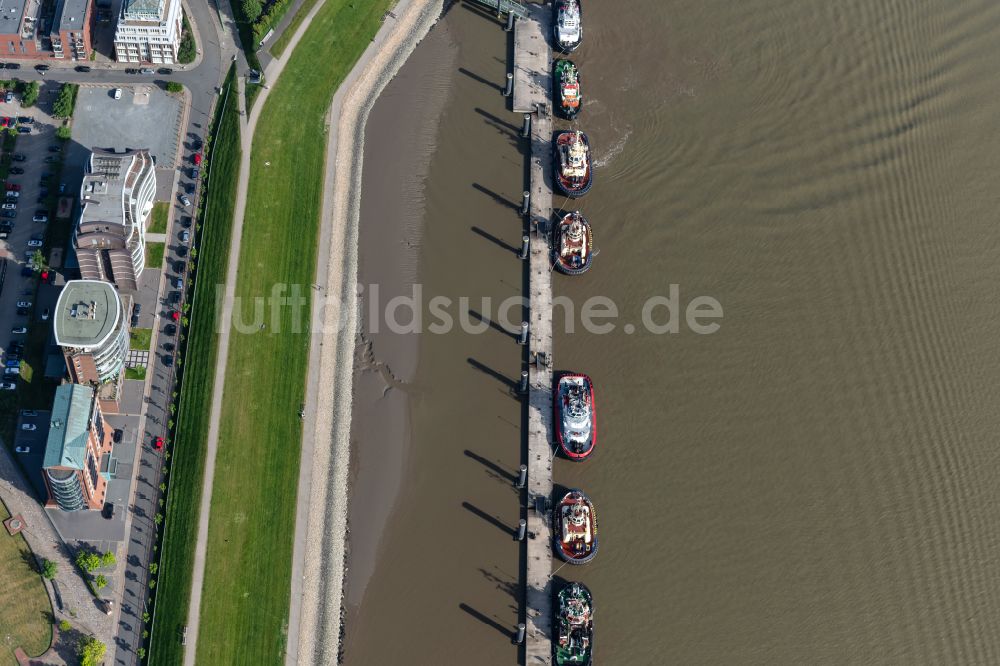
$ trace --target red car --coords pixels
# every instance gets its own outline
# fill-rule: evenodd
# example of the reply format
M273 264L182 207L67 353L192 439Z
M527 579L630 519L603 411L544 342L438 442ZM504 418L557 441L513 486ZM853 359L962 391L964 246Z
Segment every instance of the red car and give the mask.
M9 191L19 191L21 190L21 186L20 184L12 183L8 183L6 186L6 190Z
M180 313L176 311L172 311L170 317L171 315L171 319L175 322L179 321L180 317Z
M12 127L16 124L11 122L12 119L8 117L2 117L0 120L0 127L5 128Z
M154 438L153 445L156 450L163 450L164 442L163 438L158 436Z
M195 153L193 157L194 164L197 166L200 166L202 162L202 155L199 153Z

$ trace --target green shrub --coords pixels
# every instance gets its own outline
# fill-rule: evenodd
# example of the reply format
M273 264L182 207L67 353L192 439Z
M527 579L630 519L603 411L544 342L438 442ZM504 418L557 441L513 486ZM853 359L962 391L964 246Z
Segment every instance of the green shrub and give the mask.
M53 116L61 118L71 118L73 114L78 89L78 85L70 83L66 83L61 86L58 97L53 106Z
M40 86L38 81L32 81L27 84L22 95L22 105L25 107L30 107L35 105L39 96L39 92Z
M178 82L171 81L166 84L166 88L167 92L174 93L178 93L183 91L183 85Z
M183 16L183 25L181 42L178 49L178 62L182 64L188 64L194 61L196 56L196 46L190 24L185 12Z
M68 125L64 125L57 128L56 135L58 139L65 140L69 140L71 137L71 129Z

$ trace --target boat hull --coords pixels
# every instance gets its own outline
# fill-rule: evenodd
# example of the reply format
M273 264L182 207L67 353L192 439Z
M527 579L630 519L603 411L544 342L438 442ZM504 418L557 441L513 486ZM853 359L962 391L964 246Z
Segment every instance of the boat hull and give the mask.
M556 48L565 53L570 53L576 50L582 42L582 35L583 31L582 24L582 3L578 0L576 3L579 9L580 19L580 24L579 29L575 38L567 38L562 35L560 30L558 21L559 11L563 3L557 0L553 5L553 10L554 14L553 21L553 37Z
M596 513L593 504L583 491L576 489L571 489L557 505L553 513L553 542L557 555L569 565L583 565L592 561L598 552L597 521ZM589 511L589 520L591 532L591 540L589 544L579 539L575 539L569 542L564 542L562 520L564 512L564 507L571 507L577 504L585 505Z
M554 399L554 417L557 440L564 455L570 460L581 462L589 458L596 448L597 436L596 409L596 398L592 380L585 374L565 373L557 376ZM582 381L586 388L590 402L591 410L589 443L578 450L572 446L563 430L563 402L562 398L564 389L573 381Z
M556 666L591 666L594 644L593 618L596 613L591 592L584 583L574 582L566 585L557 593L554 606L553 631L555 639L553 643L553 660ZM571 599L581 599L588 616L585 621L575 619L569 620L564 615L564 609L567 609ZM584 645L574 645L575 641Z
M583 98L582 97L582 90L578 90L577 105L573 106L571 102L567 101L563 93L563 69L567 67L574 67L573 63L567 60L560 59L555 62L553 70L555 79L553 89L555 98L554 101L554 107L562 118L571 121L576 119L582 109ZM576 80L578 89L582 88L582 79L577 69L576 76Z
M593 261L593 233L588 221L580 215L580 219L585 227L585 237L586 255L584 261L578 265L573 265L567 262L561 254L562 244L562 234L567 225L572 223L573 212L565 216L555 225L552 244L554 265L557 271L569 276L581 275L589 270Z
M593 162L588 138L585 133L580 132L581 139L587 148L587 162L586 175L579 183L570 181L562 176L561 169L561 158L560 154L561 146L560 140L574 132L558 132L554 141L554 179L557 189L564 195L571 198L577 198L589 193L593 184Z

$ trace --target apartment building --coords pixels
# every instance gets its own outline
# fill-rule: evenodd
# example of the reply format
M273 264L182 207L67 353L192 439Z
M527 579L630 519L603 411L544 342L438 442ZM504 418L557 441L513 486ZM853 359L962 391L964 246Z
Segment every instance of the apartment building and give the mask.
M115 33L115 58L120 62L169 64L177 62L177 56L182 34L182 15L181 0L124 0Z
M131 293L137 291L139 278L145 266L145 228L152 209L156 190L155 163L147 149L131 149L122 152L93 148L88 162L80 193L81 209L74 235L74 244L80 267L81 277L85 280L100 280L111 282L118 290Z
M103 414L93 387L75 384L65 384L57 388L53 403L50 426L43 461L43 476L48 493L46 505L68 511L99 510L104 506L108 480L114 475L115 461L112 456L113 442L111 428L105 426Z

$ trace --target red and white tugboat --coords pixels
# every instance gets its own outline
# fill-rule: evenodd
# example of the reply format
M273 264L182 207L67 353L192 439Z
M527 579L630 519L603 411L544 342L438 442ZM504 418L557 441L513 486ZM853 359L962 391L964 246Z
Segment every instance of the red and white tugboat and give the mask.
M591 155L588 137L582 132L576 130L558 133L555 143L555 156L556 182L558 187L566 196L575 197L584 195L591 189L592 183Z
M570 373L559 376L554 397L555 420L557 437L562 450L571 460L582 461L592 454L596 444L597 433L595 396L592 381L587 375Z
M557 554L568 563L576 565L589 563L596 554L598 547L596 513L592 502L582 490L574 489L568 492L557 505L553 515L555 524L553 534Z
M555 268L566 275L578 275L584 273L591 267L593 256L593 235L589 223L578 210L565 215L560 222L555 225L554 233L553 251L555 255Z

